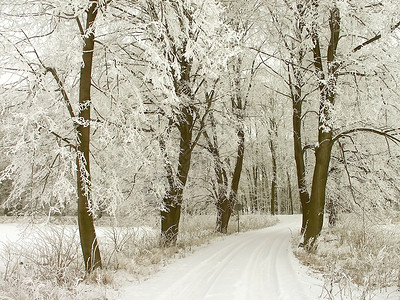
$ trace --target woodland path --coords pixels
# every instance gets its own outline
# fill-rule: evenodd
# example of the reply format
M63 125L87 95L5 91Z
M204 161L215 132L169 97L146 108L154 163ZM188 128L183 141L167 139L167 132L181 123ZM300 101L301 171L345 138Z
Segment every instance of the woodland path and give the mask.
M293 216L279 216L280 222L276 225L265 229L232 235L220 240L215 241L185 258L176 261L170 264L163 270L144 282L130 286L123 291L120 299L197 300L204 299L277 300L308 300L319 299L322 289L322 282L317 279L307 275L307 268L300 265L292 253L290 243L292 233L297 231L302 218L298 215Z

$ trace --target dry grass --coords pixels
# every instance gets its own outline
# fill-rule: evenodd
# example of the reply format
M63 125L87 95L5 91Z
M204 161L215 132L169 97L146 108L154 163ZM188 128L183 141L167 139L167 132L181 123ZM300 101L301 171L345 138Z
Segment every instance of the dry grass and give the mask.
M394 224L386 224L375 221L365 221L354 215L342 215L337 226L324 229L319 239L316 252L309 253L301 249L296 249L295 253L302 263L311 267L324 274L326 295L328 299L372 299L375 293L391 287L400 288L400 223Z

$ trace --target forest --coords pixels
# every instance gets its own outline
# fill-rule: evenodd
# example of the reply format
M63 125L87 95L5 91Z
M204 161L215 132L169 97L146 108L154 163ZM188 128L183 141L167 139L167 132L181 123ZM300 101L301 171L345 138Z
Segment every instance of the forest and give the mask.
M300 261L324 273L330 272L333 283L346 279L367 291L400 285L400 85L400 3L394 0L138 0L0 0L0 207L1 222L28 222L39 219L76 225L78 251L70 261L77 271L63 285L75 278L91 283L111 269L121 269L122 262L110 264L129 242L129 235L140 235L134 230L122 237L114 229L152 226L151 238L160 255L174 255L184 241L187 223L198 218L209 227L209 235L222 236L236 232L236 221L255 223L244 230L273 225L278 219L274 216L301 214L292 243L293 250ZM0 290L22 276L11 256L3 251L2 257L8 257ZM97 226L113 226L114 253L98 237ZM47 244L57 236L63 241L65 237L53 232ZM326 252L328 248L341 249L345 252ZM139 250L128 255L123 260L131 259ZM66 252L60 248L60 260Z

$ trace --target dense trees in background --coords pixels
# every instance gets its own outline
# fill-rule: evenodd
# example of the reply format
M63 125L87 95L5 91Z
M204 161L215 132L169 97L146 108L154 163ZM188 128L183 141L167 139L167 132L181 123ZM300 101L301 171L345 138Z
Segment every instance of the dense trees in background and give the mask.
M372 212L399 208L399 148L391 146L399 142L398 60L399 22L395 13L400 8L396 1L310 1L281 0L271 1L167 1L163 0L113 1L58 1L49 3L44 1L0 1L0 113L0 134L3 157L1 163L2 205L10 211L31 214L44 212L68 214L77 209L86 271L102 266L94 226L94 219L104 214L116 216L126 215L139 219L147 214L160 214L162 245L173 245L177 242L181 210L191 213L217 213L216 231L225 232L235 204L241 202L244 211L255 213L303 213L302 229L305 245L312 246L320 233L326 209L332 224L340 211Z

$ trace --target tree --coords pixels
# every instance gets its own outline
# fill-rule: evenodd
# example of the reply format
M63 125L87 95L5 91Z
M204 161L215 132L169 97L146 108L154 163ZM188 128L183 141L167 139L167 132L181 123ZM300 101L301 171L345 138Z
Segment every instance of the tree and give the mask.
M90 1L87 12L86 25L84 30L78 18L77 20L83 39L83 66L81 67L79 87L79 111L77 127L77 181L78 203L78 222L82 252L85 264L85 270L90 272L97 268L101 268L102 264L99 247L94 226L93 217L93 211L91 205L91 194L90 187L91 183L90 160L90 124L91 102L91 90L92 68L94 45L94 31L93 24L96 18L99 8L97 1Z
M375 76L384 77L379 68L390 69L387 63L388 56L382 55L394 46L388 41L396 39L392 32L399 26L397 19L390 25L377 24L370 38L372 19L394 19L383 16L396 9L396 2L389 1L376 5L367 5L363 2L338 2L330 3L323 1L282 1L280 7L286 9L282 12L268 8L278 37L277 42L285 52L261 51L264 56L271 57L280 61L279 66L285 66L288 72L285 80L279 69L269 66L270 72L282 78L289 88L289 93L282 93L283 97L288 95L292 102L293 116L293 134L299 193L303 211L302 231L305 239L305 244L312 248L322 228L327 185L333 148L340 138L349 137L345 134L371 130L380 135L386 136L390 140L394 141L392 133L393 127L387 130L378 125L356 128L361 124L367 124L370 117L365 107L360 105L360 94L369 99L370 95L362 93L358 84L366 79L376 85L377 90L383 90L382 85L371 79ZM304 143L302 129L306 129L306 138L309 139L310 122L306 120L306 115L318 115L318 143ZM307 149L313 150L315 154L314 169L310 197L306 183L306 173L305 154ZM374 55L356 53L383 38L387 41L383 43L385 50L381 51L378 46L373 48ZM357 111L363 111L356 117L346 114L352 110L342 108L352 105L357 100ZM386 26L385 35L375 32L382 32L382 26ZM387 92L385 102L393 97ZM336 201L330 201L331 211L336 211L332 204ZM288 21L285 14L289 14L292 17ZM308 105L308 110L304 112L304 104ZM386 90L393 91L386 83ZM311 99L318 99L313 105ZM375 70L371 69L371 65L376 66ZM319 92L316 98L315 89Z
M330 38L327 53L327 75L325 75L322 60L320 41L319 35L314 25L311 34L311 38L313 42L313 52L315 72L319 83L320 97L318 132L318 143L315 149L315 154L316 158L313 177L309 209L309 214L304 235L304 243L312 245L322 229L325 204L325 192L333 143L332 138L333 134L332 113L332 108L335 104L336 90L336 85L338 74L339 63L337 59L337 49L339 40L340 28L340 13L338 7L333 7L330 11L329 25L330 31Z
M315 148L315 155L316 159L315 163L309 209L309 216L304 234L304 242L307 247L313 247L316 240L322 229L325 204L326 188L333 144L338 138L333 135L334 126L333 113L338 92L338 88L337 84L339 75L339 71L343 68L343 63L338 57L338 44L340 39L341 29L341 13L339 7L334 4L328 8L329 16L329 41L326 54L326 67L323 65L321 49L320 36L317 30L318 26L315 22L311 22L310 36L313 43L313 62L315 70L315 74L320 92L319 109L318 136L318 143ZM310 10L315 19L318 15L319 8L317 2L311 1L310 6ZM379 35L368 40L353 48L352 53L378 39ZM399 26L397 23L393 29ZM338 136L344 135L341 132ZM393 140L393 137L386 136ZM386 133L381 131L384 136Z
M285 68L285 72L282 74L273 70L272 73L276 76L281 77L287 87L288 92L279 90L278 93L290 99L292 107L292 126L294 154L296 169L298 191L303 215L301 233L305 230L309 213L308 203L310 198L308 190L305 160L305 152L307 148L304 144L302 132L304 121L308 111L304 112L304 105L314 89L308 86L307 80L312 72L306 65L305 61L307 55L310 51L310 47L307 42L308 38L306 32L304 15L307 11L307 7L304 2L294 1L283 1L273 9L268 6L268 11L271 16L271 20L273 25L271 32L273 42L277 44L278 55L271 56L267 53L262 54L279 60L281 65Z
M232 165L224 163L225 158L223 158L219 135L221 135L220 130L217 129L217 123L215 119L215 114L210 115L210 128L209 133L205 130L204 135L206 142L206 147L213 157L216 184L212 183L213 189L213 193L216 203L217 212L216 231L223 233L227 233L228 224L235 205L238 201L239 188L245 155L245 134L246 110L250 101L252 89L259 65L257 64L256 59L248 50L247 42L251 42L251 35L258 30L252 28L256 18L253 14L259 5L258 1L247 1L248 8L243 9L243 1L223 1L226 10L225 17L225 21L234 31L238 38L237 43L241 50L229 63L228 70L223 74L230 82L225 82L227 90L227 100L230 105L225 105L220 109L226 116L220 115L219 118L229 118L228 122L232 127L236 139ZM231 135L227 138L232 139Z
M220 70L226 68L226 64L233 53L230 45L231 33L222 23L220 15L222 11L220 6L214 0L210 0L200 7L190 1L148 1L142 6L148 22L147 27L146 38L141 45L147 53L152 53L151 60L157 56L159 64L155 65L153 61L147 61L147 75L145 79L154 90L148 92L149 106L156 110L161 118L160 122L165 129L159 137L159 144L163 156L166 175L166 186L161 205L161 228L162 244L167 245L174 245L177 239L184 189L186 185L191 165L192 154L200 139L206 124L206 119L215 101L214 96ZM175 140L179 142L170 143Z
M55 5L45 5L40 2L32 1L26 3L27 12L18 12L19 2L10 5L2 4L7 14L7 31L2 32L2 43L7 50L6 57L11 58L11 63L6 64L4 76L9 75L8 81L3 86L5 94L3 131L9 125L18 127L5 137L6 145L11 162L2 174L2 178L13 178L13 189L7 202L27 200L32 205L30 211L37 210L46 203L51 205L51 199L61 200L60 206L65 205L66 199L75 192L70 183L74 169L77 171L78 223L85 268L88 273L101 266L101 258L93 222L94 208L91 195L92 182L90 167L90 142L92 67L94 44L94 22L100 8L97 1L89 1L83 5L70 6L59 3ZM82 54L83 64L80 68L78 115L70 99L70 92L65 75L78 64L71 59L71 53ZM46 43L54 47L55 52L60 49L57 43L51 43L62 30L68 35L70 46L59 52L66 56L55 57L52 51L47 52ZM68 60L71 68L65 73L59 70L55 61L61 64ZM84 43L82 50L74 49L79 39L74 39L78 31ZM38 30L31 28L31 16L40 25ZM78 16L82 13L86 18L86 26L82 26ZM79 26L72 29L72 22L77 22ZM59 21L64 18L65 22L62 29ZM27 162L22 157L28 153L29 157ZM71 164L74 157L76 163L75 168ZM30 178L26 178L26 170L30 173ZM11 99L12 95L17 95L17 99ZM68 8L74 13L69 15ZM68 137L68 131L73 137ZM25 133L30 138L24 138ZM61 101L57 98L61 95Z
M310 215L306 229L304 239L305 243L312 247L322 228L325 202L325 192L333 143L339 139L333 136L333 109L337 95L337 83L340 69L343 68L343 63L338 58L337 52L341 29L341 18L340 9L334 5L329 10L329 31L330 37L326 57L327 72L325 76L322 60L320 38L313 24L311 36L314 46L313 51L315 72L319 83L320 99L318 139L318 143L315 151L316 159L314 171L310 203ZM352 53L357 52L363 47L379 39L382 35L378 35L368 40L353 48ZM386 132L380 131L380 133L393 140L393 136L386 135ZM316 3L312 3L312 9L318 10ZM393 30L399 26L398 23L391 29ZM339 133L338 136L344 135Z

